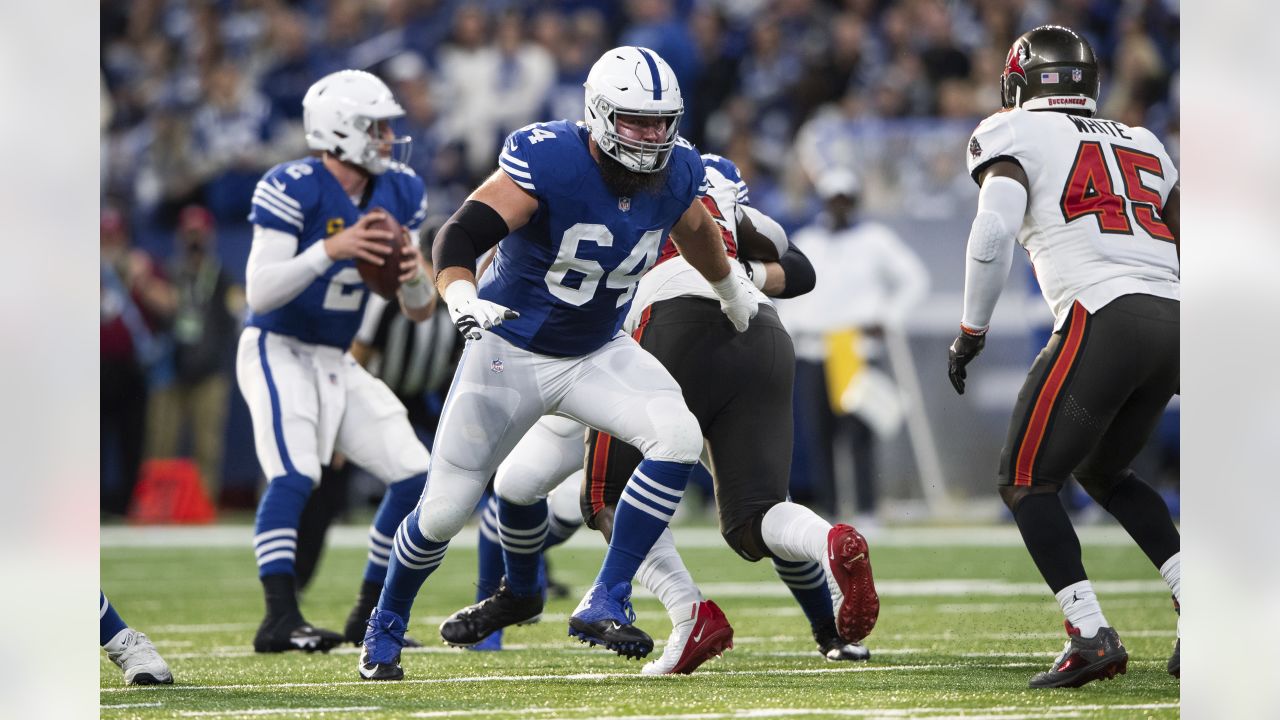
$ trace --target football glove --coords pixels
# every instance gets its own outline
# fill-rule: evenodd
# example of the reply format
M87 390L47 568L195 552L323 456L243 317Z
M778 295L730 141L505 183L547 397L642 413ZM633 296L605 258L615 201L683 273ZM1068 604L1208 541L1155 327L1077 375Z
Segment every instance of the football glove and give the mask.
M511 320L519 317L519 313L496 303L478 298L475 285L465 280L456 280L445 289L444 298L455 326L468 340L480 340L482 329L486 330L500 324L505 320Z
M758 298L751 282L746 278L731 271L726 277L710 284L721 300L721 310L729 319L737 332L743 332L749 327L749 322L758 312Z
M950 346L949 353L948 373L950 381L958 394L963 395L965 391L966 369L967 364L977 357L984 348L986 329L979 331L966 327L962 324L960 333Z

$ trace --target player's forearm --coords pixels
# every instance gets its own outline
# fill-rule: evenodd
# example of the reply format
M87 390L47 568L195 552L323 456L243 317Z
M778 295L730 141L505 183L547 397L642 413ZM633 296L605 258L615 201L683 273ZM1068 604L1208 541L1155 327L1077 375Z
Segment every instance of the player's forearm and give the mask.
M713 283L725 279L730 273L729 261L724 249L724 245L716 225L709 217L691 232L678 235L674 230L671 236L683 258L706 279ZM701 203L694 204L701 207Z
M457 266L453 266L443 270L437 275L436 282L436 287L440 297L444 297L447 289L453 282L461 280L469 282L474 285L477 281L474 272L465 268Z
M1026 207L1027 193L1025 187L1014 180L1003 177L989 177L984 183L980 192L978 210L971 229L966 252L966 279L962 325L974 330L986 330L1011 267L1013 249Z
M296 256L297 238L281 231L255 226L254 238L248 262L246 276L246 300L255 313L264 313L281 307L296 297L331 266L333 261L326 252L323 243L318 242Z

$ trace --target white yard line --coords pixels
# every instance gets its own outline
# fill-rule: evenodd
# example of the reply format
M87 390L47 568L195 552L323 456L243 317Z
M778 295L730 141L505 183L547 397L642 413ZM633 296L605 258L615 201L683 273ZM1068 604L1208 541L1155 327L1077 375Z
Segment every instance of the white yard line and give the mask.
M690 676L647 676L636 673L585 673L562 675L509 675L469 676L446 678L406 679L395 684L423 684L427 685L467 683L544 681L567 681L621 679L632 679L643 682L683 681ZM958 669L965 666L953 664L932 664L928 665L869 666L808 669L777 669L741 671L712 671L701 673L697 677L728 675L754 676L807 675L835 673L887 672L940 669ZM155 688L170 688L175 691L212 690L272 690L288 688L323 688L341 686L363 686L371 689L378 686L365 681L349 681L246 684L189 686L185 685L161 686L151 686L142 692L156 692ZM138 692L139 688L101 688L100 693L112 693L129 691ZM1021 663L1001 666L1022 666Z
M110 705L99 705L100 709L123 709L149 707L162 707L164 703L156 702L151 703L133 703Z
M105 548L140 547L169 548L204 548L225 547L250 549L252 545L253 527L248 525L216 525L204 527L172 526L137 527L133 526L111 526L100 528L100 546ZM867 533L871 547L1022 547L1023 543L1017 528L1011 525L958 527L901 527L883 528ZM719 548L726 546L717 528L675 526L674 530L677 546L684 548ZM1085 546L1124 546L1133 542L1119 526L1103 525L1078 528L1077 533ZM332 527L327 538L328 547L367 548L367 526L344 526ZM604 550L603 542L596 533L583 531L575 534L564 547ZM451 541L451 547L476 547L477 534L473 525L465 528Z
M292 714L303 715L330 713L342 713L354 711L363 711L367 712L382 710L381 706L349 706L342 707L312 708L314 707L267 708L232 710L202 711L179 711L178 715L182 717L216 717L239 716L262 716Z

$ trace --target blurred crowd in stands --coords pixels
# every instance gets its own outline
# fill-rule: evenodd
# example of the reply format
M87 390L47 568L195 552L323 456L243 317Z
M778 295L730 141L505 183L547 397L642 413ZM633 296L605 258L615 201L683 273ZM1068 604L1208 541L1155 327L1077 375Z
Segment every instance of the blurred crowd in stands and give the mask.
M724 154L740 167L754 203L792 231L804 225L822 208L812 188L825 169L848 166L860 175L863 209L872 214L933 218L971 214L975 188L964 172L964 143L978 120L998 109L998 81L1009 45L1021 32L1043 23L1067 24L1090 39L1102 65L1100 115L1154 130L1177 160L1179 37L1178 0L561 0L101 0L102 150L103 243L133 248L113 284L176 273L190 232L217 233L205 245L221 259L216 290L208 288L208 270L187 275L203 309L180 311L209 317L198 328L228 336L218 313L236 306L238 294L224 287L242 281L250 234L246 219L254 184L266 168L304 153L301 100L311 82L343 67L371 70L386 80L407 112L398 130L413 137L410 165L426 181L433 216L448 216L493 167L503 136L533 121L582 117L582 80L603 50L622 44L652 47L676 70L687 107L681 133L703 152ZM149 323L155 335L172 334L181 292L156 305L141 297L127 324ZM142 253L155 269L142 269Z

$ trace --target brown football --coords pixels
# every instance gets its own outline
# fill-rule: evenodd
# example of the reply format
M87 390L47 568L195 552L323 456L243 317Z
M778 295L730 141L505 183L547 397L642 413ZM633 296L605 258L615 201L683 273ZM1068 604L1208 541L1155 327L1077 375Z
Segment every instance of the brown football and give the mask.
M390 242L392 252L384 256L384 265L378 266L357 258L356 266L363 281L373 292L389 300L394 300L399 286L400 264L403 258L401 237L402 233L401 226L390 213L382 210L385 220L373 220L366 226L372 229L389 230L396 239Z

